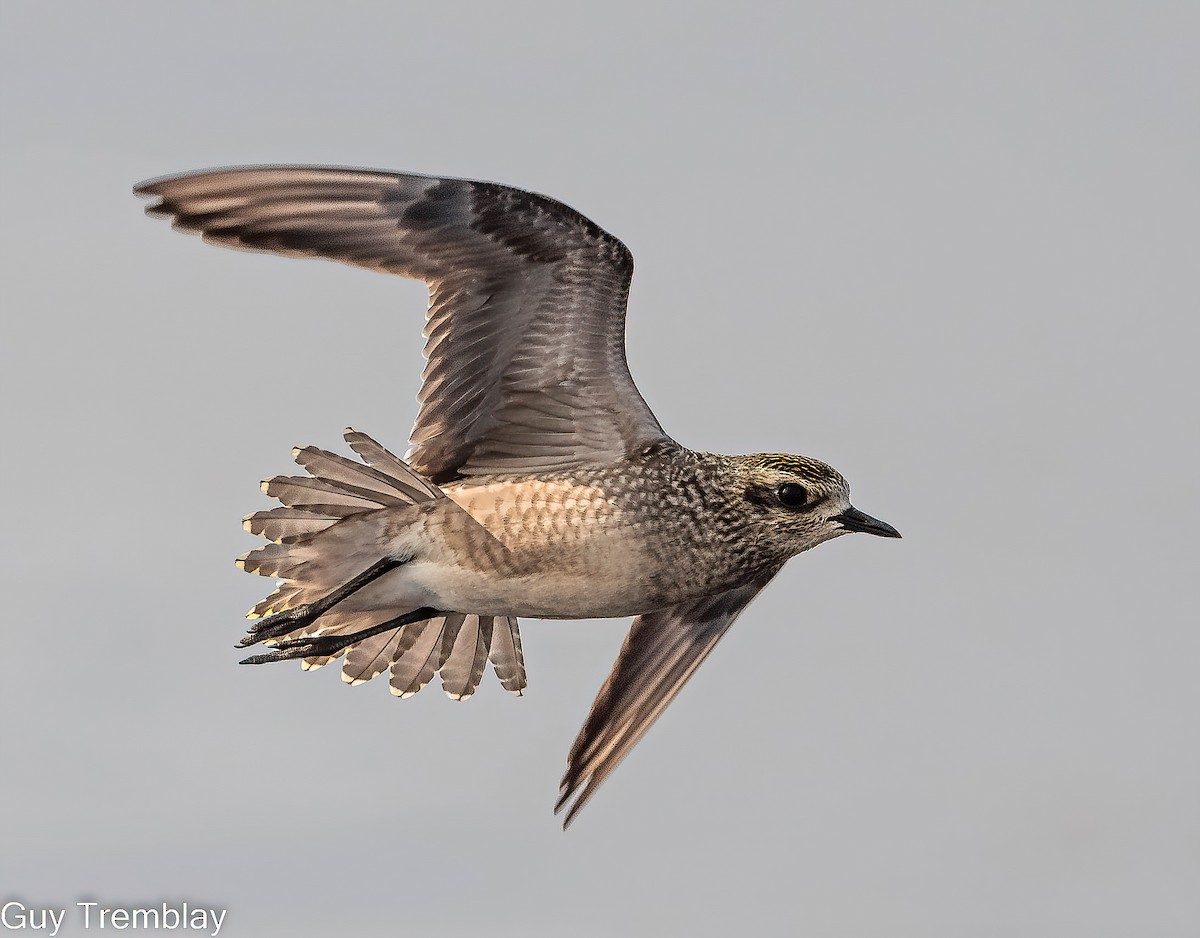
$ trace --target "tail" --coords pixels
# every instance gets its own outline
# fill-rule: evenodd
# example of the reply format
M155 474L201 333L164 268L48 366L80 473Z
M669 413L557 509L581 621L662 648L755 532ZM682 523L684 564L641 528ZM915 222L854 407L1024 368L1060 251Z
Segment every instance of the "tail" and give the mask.
M238 565L248 572L278 578L278 588L246 615L254 620L310 605L377 561L387 531L404 528L406 512L415 525L435 506L461 510L436 486L367 435L348 429L345 438L362 463L315 447L296 448L292 454L308 476L280 476L264 480L263 492L279 500L283 507L253 513L244 519L245 529L272 542L239 558ZM438 673L448 696L463 700L476 690L489 659L504 689L519 695L527 684L517 618L448 613L367 636L330 657L305 657L303 667L311 670L343 657L342 678L350 684L362 684L388 669L392 694L403 697L414 695ZM394 590L389 602L385 575L319 616L300 623L294 630L265 639L267 644L308 635L350 635L382 624L412 610L395 606Z

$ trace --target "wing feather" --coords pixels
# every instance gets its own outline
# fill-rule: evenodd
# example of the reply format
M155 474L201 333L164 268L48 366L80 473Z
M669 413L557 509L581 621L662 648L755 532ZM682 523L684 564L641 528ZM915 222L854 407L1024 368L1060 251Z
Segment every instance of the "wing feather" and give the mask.
M568 757L568 767L562 781L556 812L567 808L563 827L567 826L671 702L741 612L777 572L775 568L739 588L636 617L610 675L602 687Z
M296 256L321 257L426 281L430 289L426 352L429 361L407 459L435 484L462 476L605 465L667 438L630 378L624 348L625 311L633 264L628 248L579 213L545 196L490 183L353 169L282 166L225 169L154 180L135 187L138 194L155 198L147 213L170 217L176 228L200 232L205 240L229 246Z

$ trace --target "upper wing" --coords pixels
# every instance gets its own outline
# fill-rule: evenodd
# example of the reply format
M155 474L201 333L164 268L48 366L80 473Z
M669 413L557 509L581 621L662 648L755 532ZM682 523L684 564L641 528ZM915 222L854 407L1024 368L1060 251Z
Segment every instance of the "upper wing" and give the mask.
M561 783L556 813L574 797L563 822L565 828L664 710L745 607L778 572L777 567L740 587L635 618L616 662L568 755L568 767Z
M425 281L430 289L425 351L427 361L408 461L437 483L465 475L559 469L605 464L667 438L630 378L624 348L625 310L633 264L628 248L579 213L547 197L489 183L350 169L301 167L257 167L195 173L145 182L134 192L159 198L146 212L171 217L175 227L202 232L206 241L291 255L324 257Z

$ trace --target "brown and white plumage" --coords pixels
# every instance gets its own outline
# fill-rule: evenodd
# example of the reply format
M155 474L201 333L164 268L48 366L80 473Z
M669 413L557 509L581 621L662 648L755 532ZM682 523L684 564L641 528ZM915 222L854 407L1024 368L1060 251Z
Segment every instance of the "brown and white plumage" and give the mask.
M425 281L430 291L421 404L404 461L360 432L345 437L362 462L308 446L293 452L308 475L267 479L263 489L284 507L247 516L246 527L271 541L240 560L247 571L281 578L279 589L249 613L256 621L243 645L264 642L274 650L247 662L300 658L311 668L341 658L343 679L357 685L389 670L392 693L409 697L440 674L445 691L459 700L474 692L490 659L503 687L518 694L526 684L517 617L577 618L636 614L626 642L570 753L559 802L568 824L671 701L740 613L790 556L852 529L898 537L894 529L850 507L845 479L817 460L786 456L727 457L689 452L666 436L630 378L624 348L625 308L634 264L627 247L579 213L548 197L490 183L363 170L283 166L217 170L154 180L134 190L155 200L146 210L217 244L289 255L321 257Z

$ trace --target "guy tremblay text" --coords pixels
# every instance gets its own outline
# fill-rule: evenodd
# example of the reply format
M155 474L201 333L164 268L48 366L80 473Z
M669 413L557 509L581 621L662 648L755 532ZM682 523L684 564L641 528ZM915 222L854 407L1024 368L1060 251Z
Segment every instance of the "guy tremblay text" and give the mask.
M67 919L89 930L121 930L132 929L171 931L175 930L204 932L215 938L220 932L227 910L193 906L188 903L165 903L143 906L108 906L95 901L78 901L73 906L61 907L32 906L16 900L11 900L0 906L0 926L5 930L28 930L42 932L53 938Z

